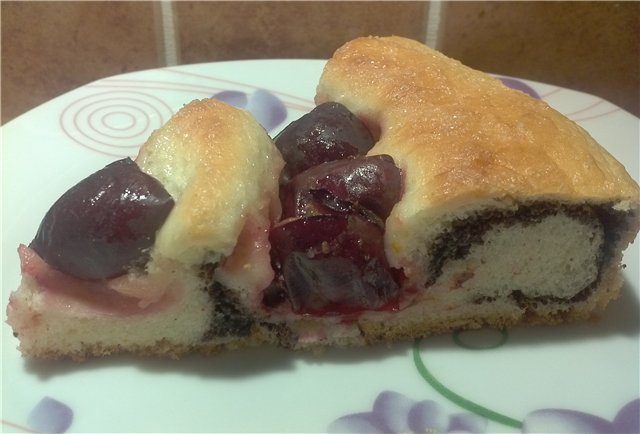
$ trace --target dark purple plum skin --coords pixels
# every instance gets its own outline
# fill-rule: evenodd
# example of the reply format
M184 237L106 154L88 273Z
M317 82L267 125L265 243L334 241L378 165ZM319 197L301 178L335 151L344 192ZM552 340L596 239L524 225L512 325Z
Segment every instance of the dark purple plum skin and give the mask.
M87 280L103 280L123 275L131 268L144 266L148 258L148 252L155 241L155 234L164 222L174 205L173 199L158 180L141 171L132 159L126 158L112 163L81 181L62 195L46 213L30 246L37 253L52 267L68 275Z
M325 103L291 124L274 139L286 162L280 181L280 197L282 202L283 220L270 230L271 255L276 277L263 294L264 307L274 308L288 301L294 313L314 315L356 315L365 310L395 309L400 293L399 272L388 265L384 248L384 223L402 194L402 173L389 155L366 156L376 142L367 126L344 106L337 103Z
M317 106L310 112L290 124L273 139L286 162L282 175L282 182L286 183L300 172L324 162L342 159L353 156L366 154L374 145L373 136L365 124L340 103L329 102Z
M402 178L400 170L396 167L392 158L387 155L361 156L328 162L315 166L297 175L283 190L282 198L283 218L311 215L339 213L358 213L378 222L384 222L402 195Z
M365 309L379 309L398 296L399 290L385 257L382 228L355 214L307 216L288 220L273 228L270 235L274 265L284 279L284 290L294 312L316 314L330 314Z

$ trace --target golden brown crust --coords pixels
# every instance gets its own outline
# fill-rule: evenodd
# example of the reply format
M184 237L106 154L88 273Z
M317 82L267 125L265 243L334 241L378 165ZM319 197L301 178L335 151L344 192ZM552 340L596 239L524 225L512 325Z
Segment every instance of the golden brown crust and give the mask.
M267 133L249 113L213 99L193 101L185 106L161 128L153 133L141 149L136 161L140 168L161 181L176 201L176 205L157 236L155 250L161 256L190 264L201 264L206 255L229 255L237 242L240 233L249 218L259 216L274 217L279 211L270 207L278 207L277 194L278 176L284 164L280 155Z
M316 102L336 101L344 104L358 115L380 126L381 138L371 153L386 153L392 155L407 174L403 211L499 198L541 198L574 201L631 201L637 205L640 200L640 191L622 165L592 139L586 131L551 108L544 102L506 87L498 80L467 67L415 41L397 37L370 37L353 40L337 50L324 69L317 91Z

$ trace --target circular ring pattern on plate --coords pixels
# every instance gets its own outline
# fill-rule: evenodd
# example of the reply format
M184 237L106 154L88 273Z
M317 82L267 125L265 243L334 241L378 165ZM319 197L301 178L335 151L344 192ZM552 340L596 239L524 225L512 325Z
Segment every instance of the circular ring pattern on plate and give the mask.
M157 97L141 91L123 90L114 90L95 93L80 98L68 105L61 113L60 124L63 131L75 142L82 146L97 152L118 157L133 156L153 131L160 127L172 116L173 112L167 103Z
M89 121L94 129L102 128L105 132L109 130L111 137L127 137L136 136L135 131L133 134L122 136L122 133L128 132L135 128L140 129L143 124L137 122L137 116L131 112L140 111L137 107L130 105L125 107L117 106L108 106L102 107L92 113ZM145 117L146 122L142 128L145 129L148 127L149 121L148 117ZM98 126L93 125L95 122ZM125 112L125 109L130 110Z

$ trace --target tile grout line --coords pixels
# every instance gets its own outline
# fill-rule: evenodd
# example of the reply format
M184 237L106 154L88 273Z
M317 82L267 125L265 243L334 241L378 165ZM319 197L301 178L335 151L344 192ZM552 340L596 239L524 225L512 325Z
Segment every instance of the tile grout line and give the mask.
M174 2L171 0L161 0L159 4L160 8L161 27L163 58L165 66L174 66L179 64L179 59L178 46L174 8Z
M428 3L426 22L426 27L425 44L430 47L436 50L440 50L440 27L443 15L442 5L442 1L438 0L433 0Z

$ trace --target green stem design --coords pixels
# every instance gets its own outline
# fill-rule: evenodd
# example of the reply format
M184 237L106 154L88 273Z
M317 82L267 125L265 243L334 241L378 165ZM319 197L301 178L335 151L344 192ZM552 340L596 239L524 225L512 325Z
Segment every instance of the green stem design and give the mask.
M427 368L423 362L419 350L421 339L416 339L413 345L413 358L415 366L420 374L430 386L447 399L459 406L469 411L485 418L499 423L508 426L520 429L522 428L522 422L491 410L465 398L452 391L434 377L432 373Z

